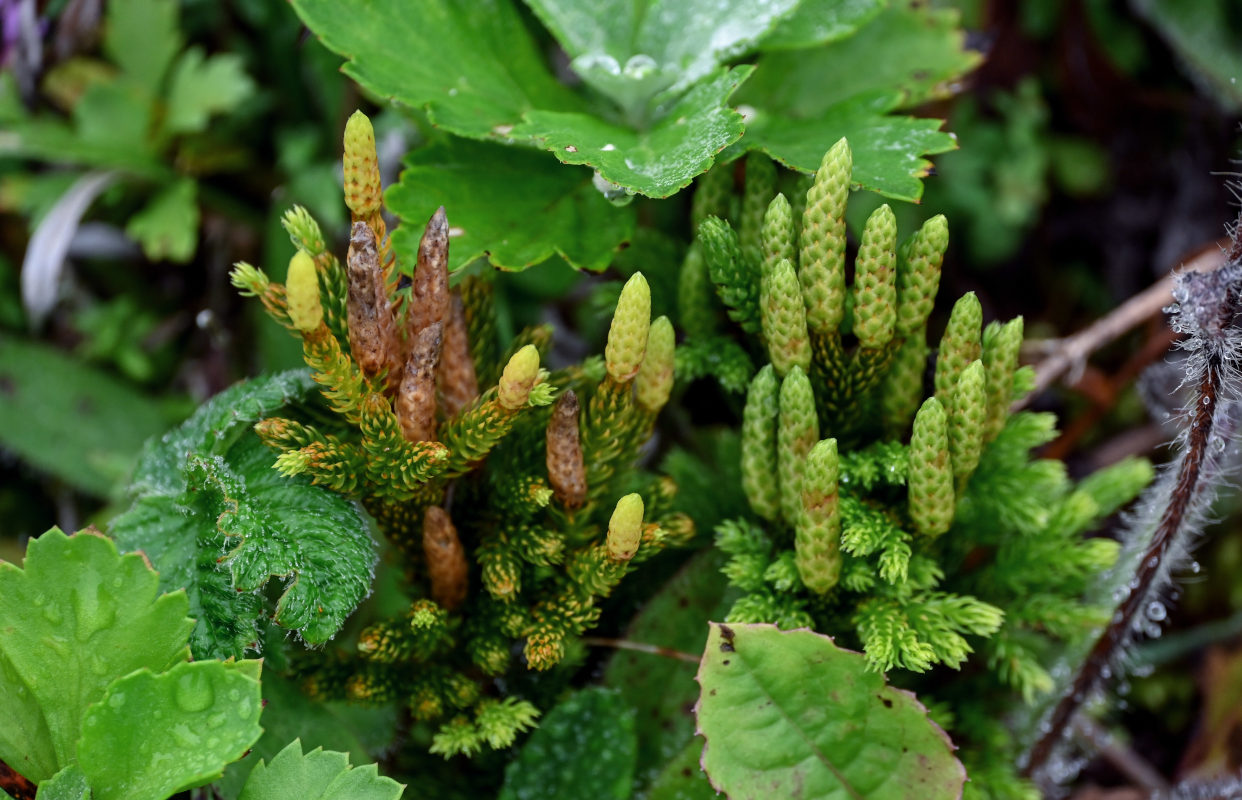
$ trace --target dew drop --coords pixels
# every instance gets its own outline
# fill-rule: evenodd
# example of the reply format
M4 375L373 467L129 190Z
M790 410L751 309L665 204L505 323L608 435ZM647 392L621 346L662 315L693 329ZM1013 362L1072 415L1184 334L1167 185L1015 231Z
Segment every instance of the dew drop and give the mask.
M1112 672L1111 667L1107 665L1100 668L1100 677L1106 680L1112 677Z
M1191 572L1197 574L1200 572L1201 568L1200 564L1196 561L1193 561L1190 566Z
M177 705L183 710L189 712L197 712L207 708L214 702L214 691L207 676L197 671L188 671L179 678L174 692Z
M1148 619L1157 622L1164 620L1167 615L1167 611L1164 605L1158 601L1152 601L1148 606L1146 610L1146 615Z
M119 692L109 696L108 704L113 708L119 708L125 704L125 696L123 692Z

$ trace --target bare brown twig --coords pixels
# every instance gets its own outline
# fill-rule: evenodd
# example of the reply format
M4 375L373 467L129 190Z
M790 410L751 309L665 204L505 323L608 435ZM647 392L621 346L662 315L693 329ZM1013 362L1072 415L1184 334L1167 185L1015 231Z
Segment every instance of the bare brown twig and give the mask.
M588 646L595 646L629 650L651 654L695 664L700 664L700 657L670 648L633 641L600 637L582 637L581 641Z
M1066 338L1033 342L1025 349L1029 352L1043 353L1044 357L1036 365L1035 389L1028 398L1040 393L1068 371L1073 380L1079 375L1091 354L1157 314L1170 303L1176 272L1172 272L1141 293L1132 297L1112 312L1081 331ZM1210 246L1182 266L1181 271L1211 272L1224 264L1226 255L1219 246ZM1019 402L1019 407L1024 406L1027 400Z

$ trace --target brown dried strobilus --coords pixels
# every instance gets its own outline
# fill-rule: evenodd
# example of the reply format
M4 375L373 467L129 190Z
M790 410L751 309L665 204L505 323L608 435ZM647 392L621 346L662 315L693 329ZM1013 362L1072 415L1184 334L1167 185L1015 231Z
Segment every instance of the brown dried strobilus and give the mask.
M412 342L395 401L395 409L405 440L413 442L436 440L436 367L439 359L443 335L443 324L436 322L421 331Z
M566 390L558 399L553 409L546 434L546 459L549 481L557 500L568 509L579 508L585 501L587 490L583 454L579 437L579 402L573 390Z
M448 513L439 506L429 506L424 514L423 529L423 545L430 583L430 593L433 600L446 610L454 610L463 602L467 594L468 582L467 565L461 541Z
M444 208L440 207L431 218L427 224L419 245L406 323L408 335L412 336L434 322L447 322L451 312L447 265L448 251L448 224Z
M479 395L478 382L470 348L467 325L460 292L454 291L451 297L451 311L444 330L443 343L437 374L437 379L446 416L451 417L455 416Z
M354 359L367 377L375 377L388 363L391 334L391 310L384 284L383 272L380 263L375 235L366 222L353 222L347 260L348 272L348 298L347 307L350 348Z

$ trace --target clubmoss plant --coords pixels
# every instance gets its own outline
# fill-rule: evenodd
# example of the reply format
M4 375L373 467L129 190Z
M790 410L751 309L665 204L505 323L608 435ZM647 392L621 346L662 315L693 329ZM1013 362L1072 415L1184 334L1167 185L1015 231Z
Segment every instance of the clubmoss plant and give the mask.
M599 619L598 603L637 565L669 545L687 542L695 532L689 517L669 511L675 485L634 470L634 462L672 388L675 352L671 323L650 318L650 290L640 272L621 291L603 358L554 372L541 368L550 333L544 328L523 331L502 356L495 334L489 284L472 276L451 289L447 270L448 222L443 208L428 221L410 275L388 247L370 121L355 113L345 133L346 199L353 219L346 263L326 251L320 229L302 209L291 210L284 222L297 249L284 286L241 263L232 275L238 289L260 298L269 314L302 339L304 357L333 415L315 420L271 416L254 426L263 441L281 452L275 466L287 476L299 475L362 503L400 554L413 602L406 613L373 624L362 632L356 651L306 663L304 684L317 696L405 703L416 721L442 723L431 750L447 755L508 746L538 716L535 707L521 698L496 696L494 679L513 669L550 670L561 662L574 639Z
M864 652L873 669L887 671L891 682L915 690L954 738L971 779L965 792L972 797L1033 797L1034 788L1016 773L1017 748L994 711L1048 696L1055 684L1049 670L1058 654L1087 638L1110 618L1109 602L1084 600L1093 581L1116 562L1119 547L1112 540L1083 537L1087 530L1135 496L1152 476L1146 461L1125 461L1073 485L1060 462L1033 459L1030 451L1055 435L1052 415L1008 410L1030 385L1031 373L1016 362L1023 321L983 323L981 304L972 293L957 299L938 344L930 386L925 386L928 329L949 231L944 217L934 217L899 245L893 212L883 205L867 220L858 243L852 285L847 285L845 208L852 170L849 145L842 139L826 153L802 204L776 194L770 166L752 155L735 227L729 198L714 189L701 195L698 249L717 292L713 299L693 280L682 281L682 314L720 325L722 308L747 338L739 346L767 362L750 382L742 422L742 474L753 517L729 521L717 529L717 544L730 556L724 572L741 593L726 621L814 628ZM757 225L758 192L765 194L768 212ZM789 218L792 205L804 207L799 221ZM956 677L968 664L970 677Z

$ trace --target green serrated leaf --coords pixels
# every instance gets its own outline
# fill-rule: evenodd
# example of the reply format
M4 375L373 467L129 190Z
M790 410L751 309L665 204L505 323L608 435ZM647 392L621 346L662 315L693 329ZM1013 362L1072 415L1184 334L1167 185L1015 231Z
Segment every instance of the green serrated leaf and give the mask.
M147 447L134 476L134 506L111 522L111 531L123 549L142 549L161 572L161 586L186 587L193 615L199 620L190 641L196 657L239 657L258 646L263 589L272 578L284 578L286 587L273 612L276 624L298 631L307 642L320 643L330 638L369 591L376 550L360 512L352 502L299 478L285 478L273 469L276 453L262 445L250 429L254 422L307 395L313 385L305 370L239 384L215 397L182 426Z
M901 94L901 107L911 107L954 94L953 82L981 63L983 54L967 49L958 11L936 8L909 0L893 0L890 6L851 37L820 48L765 54L759 61L754 78L739 94L739 99L760 108L800 118L812 118L853 97L870 93Z
M295 739L268 763L261 763L254 768L240 796L240 800L395 800L403 794L404 786L389 778L380 776L374 763L351 769L347 754L319 749L303 754L300 740Z
M150 102L142 96L136 88L121 82L95 84L88 88L72 111L77 139L82 140L78 148L105 148L118 150L127 148L153 157L147 140L151 111Z
M76 760L83 710L102 698L110 681L139 669L165 670L189 657L185 642L194 621L186 618L187 602L183 592L158 597L158 579L140 555L119 555L113 542L98 534L82 533L69 537L55 528L29 543L23 569L0 561L0 619L17 622L0 628L0 696L5 698L6 712L14 711L13 724L0 726L0 758L34 782L40 782Z
M196 250L200 217L197 201L197 183L192 179L184 178L161 191L152 198L144 209L132 217L126 227L126 233L140 243L147 258L154 260L167 260L180 263L188 261Z
M454 138L410 153L400 180L386 195L387 206L405 222L394 234L394 245L412 265L423 224L441 204L447 208L452 229L449 269L459 269L484 254L497 268L520 270L559 254L577 269L597 271L607 267L619 246L634 236L635 209L613 207L593 185L590 171L565 168L543 152Z
M149 100L153 100L175 55L182 49L183 41L178 25L179 5L175 0L116 0L108 4L103 49L110 59L120 67L129 83L142 88Z
M254 83L246 73L241 56L234 53L220 54L207 58L201 48L193 47L182 54L171 74L167 96L167 109L163 122L164 134L197 133L206 129L208 120L213 114L230 111L254 92Z
M805 630L782 632L773 624L712 624L698 675L701 691L697 712L699 729L707 741L702 763L716 789L735 797L793 796L797 792L809 797L844 796L877 800L959 798L966 775L946 734L926 717L926 709L909 693L886 685L882 675L869 670L865 656L836 647L830 638Z
M523 22L511 0L424 0L413 14L406 0L294 0L293 6L306 25L320 37L326 47L348 59L343 71L375 94L427 111L434 124L455 134L477 138L505 137L527 110L583 111L583 102L549 73L543 54L526 31ZM435 53L435 57L410 57Z
M792 14L781 20L768 36L761 41L761 49L766 51L782 49L804 48L840 40L855 34L857 30L873 20L885 8L885 0L803 0Z
M861 187L895 199L917 202L922 193L922 178L929 174L931 162L921 156L957 149L956 139L950 134L940 131L941 120L888 115L897 106L898 96L872 94L852 98L831 108L821 116L813 119L796 119L758 112L752 120L742 144L762 151L790 168L809 173L818 168L824 152L843 136L848 139L854 158L852 182Z
M53 347L3 336L0 340L0 444L34 466L56 476L80 490L98 496L107 496L129 473L145 441L165 429L173 421L158 403L103 371L86 366Z
M981 55L965 49L957 11L933 9L910 0L898 0L852 36L820 48L768 53L759 60L754 78L738 93L737 101L751 105L755 111L744 138L724 156L731 159L750 149L759 149L792 168L811 173L818 167L824 152L843 136L849 139L854 159L853 183L892 198L917 202L922 193L922 180L932 165L921 156L956 149L952 135L939 131L941 121L890 115L894 110L952 94L955 80L981 62Z
M203 784L220 775L226 764L241 757L262 733L258 722L262 709L258 669L261 662L200 661L180 664L158 675L144 669L113 682L101 700L89 708L83 717L79 762L93 790L95 800L163 800L176 792Z
M635 192L656 198L668 197L683 188L712 165L716 154L740 137L745 127L743 118L728 105L729 96L751 75L752 67L744 65L730 70L722 70L691 88L649 129L638 131L582 113L545 111L530 111L525 116L525 122L513 130L514 136L531 138L553 152L562 163L587 165L596 169L608 181Z
M603 683L619 690L623 699L635 710L638 739L637 763L647 772L637 775L639 786L655 780L661 768L678 754L694 736L694 720L690 710L698 693L692 664L644 653L620 651L609 660ZM701 652L708 630L704 620L724 617L734 599L725 597L727 581L720 569L726 559L720 551L713 549L694 557L648 601L626 629L625 639L692 653Z
M771 29L797 5L796 0L732 0L723 4L715 0L671 0L649 3L632 0L611 0L605 3L582 4L568 0L526 0L531 7L558 40L572 60L570 66L588 84L613 100L633 119L645 112L649 102L662 92L679 93L715 72L720 66L752 49Z
M616 692L599 688L589 688L578 692L549 711L517 757L506 768L504 785L498 800L578 800L587 786L591 797L625 800L631 796L637 745L633 711Z
M223 778L213 784L213 789L226 800L236 800L255 766L262 760L269 762L294 739L299 739L308 747L320 747L347 753L355 762L366 762L369 750L388 746L396 726L395 710L391 706L369 707L341 701L324 702L307 698L294 683L272 671L263 676L262 687L265 707L262 719L265 732L246 758L229 765Z
M91 800L91 791L85 776L77 765L70 765L63 768L51 778L41 783L38 787L36 800ZM0 798L12 798L0 788Z

